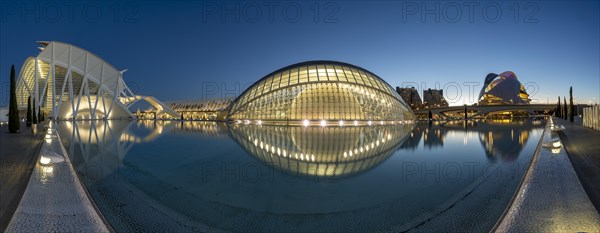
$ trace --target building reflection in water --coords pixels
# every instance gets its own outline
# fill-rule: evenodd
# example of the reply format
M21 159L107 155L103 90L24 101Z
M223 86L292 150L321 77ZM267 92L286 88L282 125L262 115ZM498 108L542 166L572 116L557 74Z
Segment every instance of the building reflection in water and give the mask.
M413 126L412 124L362 127L312 127L290 126L270 126L234 124L229 127L232 136L247 152L266 164L283 171L299 175L336 177L340 177L357 174L370 169L384 161L397 150L410 133Z
M228 134L227 128L226 124L222 122L208 121L180 121L146 120L140 120L135 123L139 126L144 126L145 128L158 130L161 134L163 130L167 130L170 133L178 135L197 135L202 136L222 138L226 138Z
M431 149L435 147L443 147L444 145L445 135L447 132L447 130L426 128L424 132L424 137L423 135L424 142L424 146L427 148Z
M101 179L112 173L113 169L121 166L123 159L127 153L137 142L127 131L133 122L127 121L77 121L73 122L67 121L58 121L57 127L61 140L73 163L74 168L81 174L85 176L93 176L93 179Z
M86 186L112 226L121 231L133 231L142 226L152 226L145 231L201 231L206 228L192 228L174 228L180 224L201 223L232 231L245 231L249 230L283 232L293 223L298 232L319 231L363 231L387 229L432 211L473 182L466 176L452 182L443 178L440 183L423 176L410 176L402 165L412 165L434 168L435 164L450 161L460 164L486 160L479 146L492 148L489 153L486 148L487 161L515 159L524 147L534 127L527 121L506 127L509 122L473 121L440 122L414 125L299 127L224 124L212 122L150 121L81 121L77 122L59 122L58 127L61 138ZM511 185L519 185L510 177L490 193L498 194L505 190L512 195ZM469 138L470 147L463 147L461 134ZM252 228L239 223L257 222L260 227ZM508 145L509 149L497 148L513 141L523 145ZM294 179L298 176L320 179ZM533 151L531 142L526 148ZM212 140L221 136L226 140ZM403 150L417 150L409 154ZM358 229L354 223L363 223ZM433 151L422 152L425 147ZM445 152L457 156L444 156ZM256 159L261 165L255 167ZM272 170L283 171L271 174ZM390 158L394 154L399 157Z
M417 127L419 126L417 125L408 136L406 140L402 143L401 142L400 148L406 150L415 151L418 147L423 135L423 131L421 130L425 130L421 127Z
M228 132L224 123L200 121L155 121L151 120L131 121L116 121L58 121L57 126L62 141L65 148L74 161L79 161L75 164L103 164L99 167L110 169L120 165L127 154L135 144L145 143L149 143L157 139L162 135L166 133L184 135L197 135L211 137L227 138ZM108 174L111 172L103 173L100 174Z
M532 124L526 120L521 120L518 119L509 121L505 120L497 121L489 121L487 122L491 127L484 128L479 134L479 139L485 150L488 159L493 160L512 161L516 160L523 149L529 138L529 135L533 128L533 124ZM492 127L494 126L499 126L502 125L505 127ZM506 127L508 125L511 127Z
M422 141L424 149L443 148L447 133L452 137L463 134L463 144L469 144L468 138L472 135L478 135L479 141L484 149L488 160L515 161L529 139L531 133L535 133L534 129L539 128L544 121L540 119L530 119L524 118L522 119L482 120L466 121L453 121L426 123L418 123L407 139L402 144L399 148L409 150L416 150Z
M300 175L338 177L355 174L370 169L384 161L397 150L416 150L420 146L429 149L442 149L448 133L452 137L463 134L465 145L471 135L477 135L488 159L492 160L511 161L516 159L528 140L533 128L543 124L541 120L524 119L495 121L491 120L434 122L434 123L357 127L312 127L252 125L234 124L229 126L224 123L204 121L155 121L151 120L137 121L93 121L59 122L58 127L61 138L67 150L76 159L88 163L97 160L105 165L109 162L118 165L133 145L140 143L150 143L166 133L178 135L196 135L208 137L226 138L230 136L251 155L266 164L280 170Z

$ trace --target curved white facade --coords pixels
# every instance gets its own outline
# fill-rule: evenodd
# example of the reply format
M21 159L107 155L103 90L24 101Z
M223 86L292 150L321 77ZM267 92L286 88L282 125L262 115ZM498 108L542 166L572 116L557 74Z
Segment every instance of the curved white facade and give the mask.
M135 118L128 106L140 100L145 100L149 102L159 110L169 113L173 117L179 117L179 115L152 97L136 96L127 86L123 80L123 71L119 71L113 66L94 54L76 46L60 42L39 42L41 51L37 57L30 57L26 59L21 69L17 85L17 100L19 109L26 109L28 96L35 100L35 108L50 113L53 118L58 119L120 119Z

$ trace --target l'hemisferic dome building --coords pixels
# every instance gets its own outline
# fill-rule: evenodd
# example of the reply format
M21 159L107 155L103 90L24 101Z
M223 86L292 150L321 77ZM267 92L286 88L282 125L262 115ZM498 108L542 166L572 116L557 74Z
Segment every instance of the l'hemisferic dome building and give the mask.
M528 104L530 101L529 97L523 85L519 81L514 73L510 71L506 71L499 75L491 73L486 76L483 87L479 95L479 105L488 105L511 104Z
M393 124L414 119L414 115L408 106L391 86L374 74L362 68L346 63L331 61L309 61L288 66L272 72L252 85L233 102L227 118L231 121L259 124L318 125L345 125Z

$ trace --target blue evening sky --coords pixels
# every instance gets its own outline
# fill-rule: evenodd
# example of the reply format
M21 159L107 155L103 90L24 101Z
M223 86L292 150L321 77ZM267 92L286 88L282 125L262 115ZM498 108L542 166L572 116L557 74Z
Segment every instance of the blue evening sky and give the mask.
M393 86L416 86L420 88L442 88L451 105L473 104L487 73L512 70L527 88L533 101L554 103L559 95L568 97L568 87L573 85L576 103L598 102L600 98L600 6L597 1L550 1L532 2L498 1L479 2L415 1L289 1L285 2L263 1L148 1L26 2L1 0L0 8L0 107L8 102L8 81L10 65L15 64L18 72L25 58L38 54L36 40L55 40L73 44L95 53L119 69L128 69L123 78L136 93L154 96L164 101L210 98L239 94L248 85L274 70L291 64L309 60L338 60L362 67L378 75Z

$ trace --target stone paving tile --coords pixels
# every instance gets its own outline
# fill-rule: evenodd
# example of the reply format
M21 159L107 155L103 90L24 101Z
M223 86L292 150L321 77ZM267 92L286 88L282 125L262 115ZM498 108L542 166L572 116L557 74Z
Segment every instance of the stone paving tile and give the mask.
M38 162L35 167L25 192L13 217L5 232L110 232L104 224L92 205L81 185L55 131L53 135L51 140L44 143L40 152L42 156L47 155L52 151L63 157L65 160L59 163L48 165L42 165Z
M584 189L595 206L596 210L600 212L600 142L600 131L584 127L582 124L580 117L575 117L574 122L558 118L554 118L555 121L565 125L567 128L559 132L559 135L564 145L572 165Z
M535 163L526 176L513 204L495 232L600 232L600 215L590 201L577 177L566 153L563 148L553 153L550 149L542 148L534 160ZM547 128L544 133L543 144L559 137Z
M7 125L0 126L0 232L4 232L17 208L22 196L25 191L31 175L35 166L35 161L38 156L44 134L40 133L34 135L31 131L31 128L26 127L26 123L21 121L21 132L16 134L9 133ZM44 122L37 125L40 130L47 124Z

